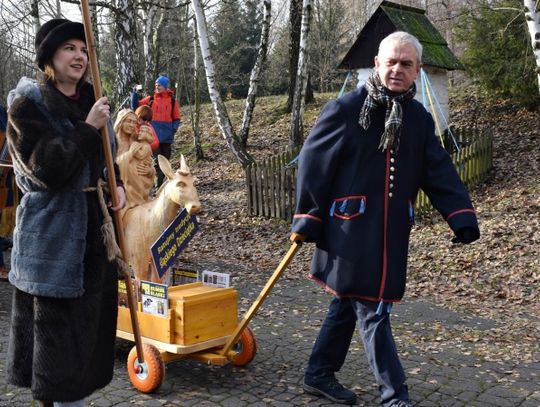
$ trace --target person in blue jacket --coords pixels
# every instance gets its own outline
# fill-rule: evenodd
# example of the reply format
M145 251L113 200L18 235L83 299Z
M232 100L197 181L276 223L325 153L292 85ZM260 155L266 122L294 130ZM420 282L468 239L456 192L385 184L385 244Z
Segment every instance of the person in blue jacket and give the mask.
M454 242L471 243L480 236L476 215L469 196L452 163L451 158L435 137L433 118L414 97L416 89L414 81L419 74L422 56L422 46L414 36L404 32L394 32L381 41L375 61L375 68L364 86L325 106L300 152L297 186L297 204L291 230L304 236L307 242L316 243L310 277L334 295L305 370L304 389L307 393L325 397L337 403L355 404L357 395L337 382L335 374L343 366L357 322L368 360L380 390L382 406L411 407L404 370L400 362L391 330L390 313L392 304L401 300L405 290L409 237L414 221L414 202L421 187L455 234Z

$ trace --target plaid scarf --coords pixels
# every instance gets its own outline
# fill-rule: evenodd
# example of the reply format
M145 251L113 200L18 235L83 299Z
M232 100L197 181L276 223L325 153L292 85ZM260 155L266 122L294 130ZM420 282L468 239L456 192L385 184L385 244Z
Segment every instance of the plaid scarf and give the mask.
M384 87L376 70L374 69L365 84L368 93L361 110L359 118L359 123L365 131L368 129L371 123L371 115L378 106L386 106L385 121L385 129L380 141L379 147L383 152L389 146L397 151L399 147L399 139L401 131L402 121L402 103L413 98L416 92L416 86L414 82L410 88L405 92L400 94L394 94Z

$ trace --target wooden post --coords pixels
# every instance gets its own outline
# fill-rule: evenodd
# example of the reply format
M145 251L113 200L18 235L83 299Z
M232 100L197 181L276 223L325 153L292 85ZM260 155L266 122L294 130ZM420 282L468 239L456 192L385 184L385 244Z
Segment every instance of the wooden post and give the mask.
M101 83L94 40L90 14L88 0L81 0L81 6L86 40L93 83L94 93L96 100L102 97L102 92ZM142 343L137 316L137 305L133 293L133 288L130 275L124 275L125 280L129 307L138 359L140 363L144 363ZM113 205L114 206L118 205L118 197L116 187L116 181L112 154L108 129L105 125L101 130L103 147L104 151L107 171L109 188ZM115 211L113 215L115 223L118 241L123 258L126 259L126 250L124 234L122 222L119 211Z

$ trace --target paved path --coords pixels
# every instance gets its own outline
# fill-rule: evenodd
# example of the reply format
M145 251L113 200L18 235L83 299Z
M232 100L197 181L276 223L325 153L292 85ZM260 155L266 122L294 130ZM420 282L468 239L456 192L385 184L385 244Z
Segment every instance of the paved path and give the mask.
M164 384L154 395L144 395L133 389L127 377L125 363L131 344L119 339L114 380L110 385L91 396L88 401L90 406L232 406L327 406L333 404L303 393L301 386L303 369L329 301L329 296L307 279L289 280L281 279L251 324L257 338L258 352L255 358L248 366L241 368L230 365L215 367L187 360L181 360L168 364ZM497 325L496 321L475 318L473 315L459 314L437 306L428 301L408 300L394 307L393 324L403 363L408 374L411 397L421 406L501 406L540 407L540 362L516 364L506 362L482 360L462 347L449 348L438 345L436 337L432 346L417 346L414 338L429 337L434 334L433 327L485 330ZM377 390L367 366L361 344L354 341L344 369L338 375L343 384L355 390L361 406L378 406ZM29 392L5 384L5 362L11 291L9 283L0 283L0 406L32 406ZM263 286L255 279L236 286L240 293L239 307L246 310Z

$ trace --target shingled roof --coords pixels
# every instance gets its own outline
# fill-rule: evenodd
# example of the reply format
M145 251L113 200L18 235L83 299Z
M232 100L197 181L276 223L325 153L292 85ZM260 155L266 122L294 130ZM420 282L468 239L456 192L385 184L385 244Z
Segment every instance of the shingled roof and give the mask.
M423 46L423 54L422 61L424 65L437 67L449 70L463 69L462 65L449 48L446 41L428 19L424 10L394 3L387 1L383 1L360 32L355 42L338 66L339 69L356 69L374 67L374 58L378 51L378 45L383 38L395 31L406 31L418 38Z

